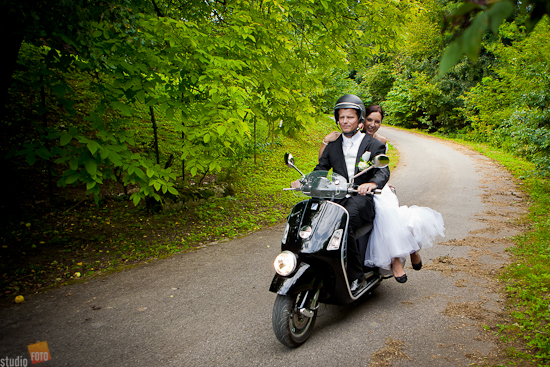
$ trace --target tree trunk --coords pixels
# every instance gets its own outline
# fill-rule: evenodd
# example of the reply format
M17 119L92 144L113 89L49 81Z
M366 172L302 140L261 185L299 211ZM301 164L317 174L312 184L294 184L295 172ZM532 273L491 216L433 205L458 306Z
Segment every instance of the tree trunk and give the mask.
M41 84L41 88L40 92L42 109L42 137L44 145L49 152L51 147L47 138L47 119L46 100L44 83L44 79L42 74L40 78ZM47 184L48 188L49 200L50 205L52 205L54 198L53 185L52 168L52 164L50 158L46 163L46 168L48 180Z
M18 27L14 24L18 21L9 19L4 19L0 28L1 34L6 35L2 42L3 56L3 67L1 68L0 83L0 121L5 121L6 113L6 106L9 102L9 95L8 91L12 81L12 77L17 61L19 52L23 39L23 34L16 33Z
M182 136L181 134L182 142L182 146L186 145L185 144L185 117L183 109L182 112ZM185 159L182 159L182 167L181 165L182 171L181 170L182 175L182 183L186 182L185 181ZM182 99L181 101L183 106L184 104L184 95L182 92Z
M254 118L254 149L254 163L256 166L256 125L257 119L255 115Z
M153 127L154 135L154 147L156 156L156 160L157 164L160 164L159 150L158 145L157 126L155 118L154 111L152 106L150 106L150 111L151 119Z

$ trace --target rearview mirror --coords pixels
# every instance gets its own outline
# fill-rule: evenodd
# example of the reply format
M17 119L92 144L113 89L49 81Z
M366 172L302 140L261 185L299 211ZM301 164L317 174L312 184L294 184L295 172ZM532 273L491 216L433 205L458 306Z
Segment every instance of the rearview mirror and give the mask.
M284 158L285 164L290 167L293 167L294 165L294 159L291 153L286 152L288 153L285 153Z
M294 164L294 160L293 155L287 152L284 156L285 164L289 167L293 168L297 171L303 176L301 177L305 177L305 176Z
M378 168L383 168L387 167L390 161L389 157L387 155L383 154L376 156L373 160L373 167Z
M373 160L373 164L365 170L361 171L355 175L352 179L352 184L354 179L360 176L373 168L383 168L387 167L390 161L389 157L388 156L384 154L380 154L380 155L375 156Z

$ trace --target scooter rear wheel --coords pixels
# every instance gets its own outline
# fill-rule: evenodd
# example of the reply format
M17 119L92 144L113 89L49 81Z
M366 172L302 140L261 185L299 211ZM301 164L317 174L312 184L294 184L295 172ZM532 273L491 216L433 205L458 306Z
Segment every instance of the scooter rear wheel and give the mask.
M299 299L300 294L293 296L289 296L277 295L273 308L272 323L274 332L278 340L284 345L293 348L297 347L304 343L310 336L317 316L317 310L315 310L313 316L310 318L300 314L296 307L297 300Z

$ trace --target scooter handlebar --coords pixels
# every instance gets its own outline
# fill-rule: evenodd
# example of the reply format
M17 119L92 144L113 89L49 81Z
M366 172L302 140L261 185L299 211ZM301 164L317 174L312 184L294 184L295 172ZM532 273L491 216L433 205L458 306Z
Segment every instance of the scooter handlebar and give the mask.
M382 193L382 190L380 189L377 189L373 190L374 191L366 194L374 195L372 194L374 194L378 195ZM350 189L352 188L348 189L348 193L358 193L358 190L356 189Z
M283 188L283 191L299 191L302 189L300 188ZM377 195L382 193L382 190L380 189L376 189L372 192L367 194L375 194ZM358 190L356 189L350 189L352 188L348 189L348 193L358 193Z

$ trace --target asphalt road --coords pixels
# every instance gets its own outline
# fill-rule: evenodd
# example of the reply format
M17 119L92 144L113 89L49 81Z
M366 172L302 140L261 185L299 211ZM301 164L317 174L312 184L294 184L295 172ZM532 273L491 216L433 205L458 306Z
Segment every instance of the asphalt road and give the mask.
M236 240L218 244L108 276L33 296L24 304L10 306L0 310L0 358L30 357L26 345L47 340L52 359L40 366L368 366L376 361L377 354L393 341L400 345L398 358L386 357L394 366L468 366L474 356L486 355L494 351L495 343L482 337L483 332L473 320L449 316L446 312L450 303L470 302L488 298L497 308L500 296L488 291L488 283L483 280L468 281L469 274L456 273L454 277L429 268L416 272L407 264L408 283L400 284L393 279L385 280L369 298L348 306L322 306L311 338L301 348L289 349L277 342L271 327L271 314L275 295L268 291L273 274L272 263L280 248L280 240L284 226L280 224ZM400 163L389 181L396 186L401 205L428 206L442 213L446 226L446 240L466 238L471 232L488 226L478 219L489 206L481 200L484 192L483 175L491 161L480 155L437 140L384 127L381 131L400 152ZM437 245L422 252L424 264L442 256L468 257L468 248L463 246ZM456 286L457 276L466 280L467 286Z

